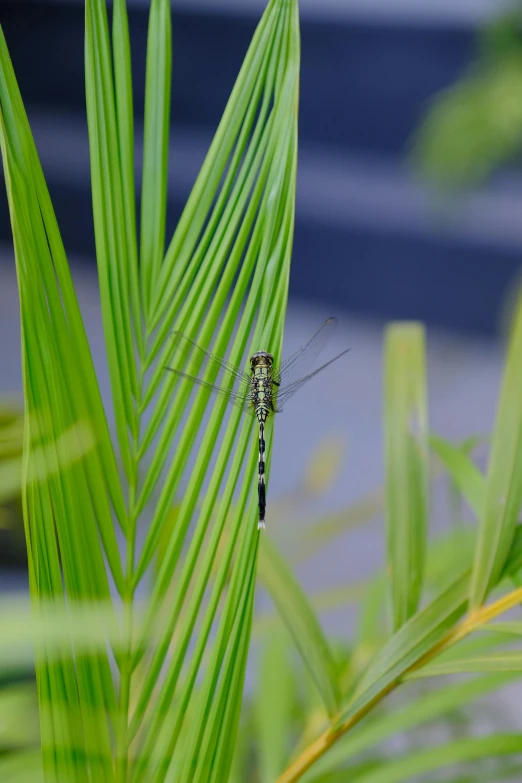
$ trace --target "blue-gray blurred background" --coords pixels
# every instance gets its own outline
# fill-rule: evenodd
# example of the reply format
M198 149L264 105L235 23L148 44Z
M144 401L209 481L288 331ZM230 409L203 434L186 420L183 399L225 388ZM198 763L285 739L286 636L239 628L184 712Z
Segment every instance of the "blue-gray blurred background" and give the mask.
M417 318L455 332L491 336L498 331L499 307L520 263L522 179L506 175L466 203L460 202L450 213L422 187L407 162L413 135L435 94L455 83L478 54L477 29L510 5L497 0L302 0L302 67L300 121L300 160L295 255L291 285L291 300L307 300L337 311L373 319ZM83 3L78 0L0 0L1 19L43 163L67 250L91 263L94 249L89 183L83 72ZM170 171L169 225L172 230L230 92L264 2L260 0L181 0L173 3L174 24L172 165ZM137 121L142 117L148 0L130 0ZM0 216L0 240L9 243L9 225L2 193Z

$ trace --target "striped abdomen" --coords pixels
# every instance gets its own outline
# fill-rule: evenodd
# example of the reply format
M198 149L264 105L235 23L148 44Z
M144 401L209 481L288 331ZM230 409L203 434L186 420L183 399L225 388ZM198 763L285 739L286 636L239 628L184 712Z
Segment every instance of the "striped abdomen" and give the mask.
M252 381L252 400L259 423L259 454L258 477L258 497L259 515L258 528L265 528L266 493L265 470L265 461L264 456L265 452L264 425L268 417L273 410L272 385L271 368L268 366L257 366L254 371Z

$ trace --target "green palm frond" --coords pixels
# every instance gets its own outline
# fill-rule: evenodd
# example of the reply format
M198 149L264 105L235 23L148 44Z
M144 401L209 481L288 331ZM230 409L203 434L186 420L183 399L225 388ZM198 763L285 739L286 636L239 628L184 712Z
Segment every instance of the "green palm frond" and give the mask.
M75 650L74 636L59 661L46 655L45 643L38 649L37 668L45 780L162 781L175 774L178 781L223 781L227 776L238 722L253 612L258 541L252 487L256 459L250 421L242 422L237 411L224 423L224 402L216 402L207 421L208 393L203 389L191 400L189 384L163 371L173 352L169 336L175 326L239 364L252 346L266 345L276 354L281 350L293 232L296 165L299 38L297 3L271 0L260 22L215 137L168 249L164 252L171 53L170 4L165 0L151 2L145 109L145 139L140 248L137 241L134 190L134 138L129 34L125 2L116 0L110 28L104 0L86 0L85 52L87 105L98 276L112 393L112 412L104 408L56 220L3 37L0 41L0 135L15 247L21 307L26 414L23 495L33 601L49 598L65 608L70 600L123 602L123 618L115 617L120 641L115 647L116 674L107 648L91 655ZM137 622L136 591L151 570L160 542L164 548L145 615ZM33 478L40 455L61 469ZM175 527L167 525L172 504L182 494ZM79 427L92 446L78 454ZM175 592L165 614L163 602L175 582ZM116 532L125 540L122 554ZM116 438L109 430L114 415Z

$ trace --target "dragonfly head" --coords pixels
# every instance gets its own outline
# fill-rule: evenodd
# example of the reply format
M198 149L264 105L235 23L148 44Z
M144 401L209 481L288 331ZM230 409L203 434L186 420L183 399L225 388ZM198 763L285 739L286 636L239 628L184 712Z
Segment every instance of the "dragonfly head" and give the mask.
M253 369L260 366L268 367L272 367L274 359L272 355L267 352L263 351L259 351L251 356L250 360L251 368Z

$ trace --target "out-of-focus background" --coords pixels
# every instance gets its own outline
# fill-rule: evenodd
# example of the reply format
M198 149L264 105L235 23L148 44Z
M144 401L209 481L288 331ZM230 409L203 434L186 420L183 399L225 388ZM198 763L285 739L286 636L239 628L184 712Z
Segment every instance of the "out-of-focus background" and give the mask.
M503 10L518 7L495 0L301 0L302 48L299 169L295 245L286 336L288 352L303 343L328 315L337 314L341 323L331 352L351 346L351 353L296 396L278 422L269 495L273 500L294 488L323 437L334 433L347 451L336 484L323 503L331 510L358 499L382 482L382 329L389 319L420 319L428 328L431 429L455 440L488 432L493 419L501 371L505 325L522 258L522 174L517 156L522 141L522 38L516 13L503 17ZM96 281L83 78L83 3L78 0L1 0L0 16L68 252L104 393L109 393ZM179 0L173 3L174 43L169 225L172 232L223 110L264 3L260 0ZM0 188L0 393L17 402L21 394L17 292L4 188ZM350 536L349 545L327 549L299 573L307 588L334 586L337 581L366 576L383 563L382 521ZM129 0L138 130L143 109L147 0ZM23 550L6 521L15 517L14 506L0 525L0 590L24 586ZM441 492L434 491L433 528L447 523L447 509Z

